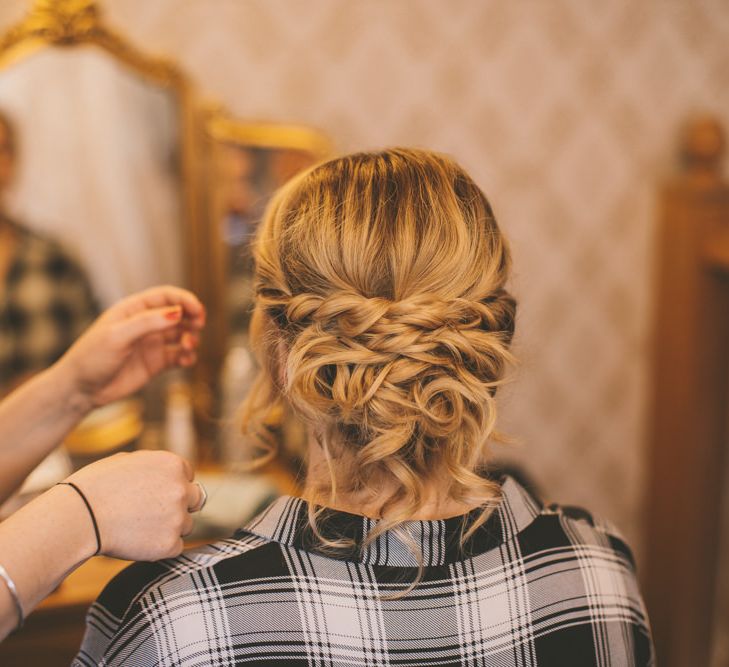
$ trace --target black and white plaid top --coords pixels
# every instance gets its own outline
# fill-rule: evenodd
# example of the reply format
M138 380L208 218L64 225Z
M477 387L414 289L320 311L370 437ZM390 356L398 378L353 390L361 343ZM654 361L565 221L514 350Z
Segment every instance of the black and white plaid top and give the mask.
M17 224L4 220L2 224L11 224L19 239L0 293L0 392L8 391L26 374L38 372L48 367L57 360L93 320L99 311L87 279L80 267L60 245Z
M499 507L460 549L461 518L410 522L406 528L421 548L425 566L423 581L402 599L386 599L407 586L417 572L417 558L394 533L381 536L369 546L335 558L321 552L308 529L305 501L290 497L280 498L234 537L167 561L133 564L110 583L88 613L86 635L74 665L179 666L231 665L404 666L462 665L491 667L645 665L653 664L651 635L628 547L609 525L598 521L582 510L541 506L517 483L506 477ZM348 536L359 544L376 523L365 517L330 511L322 519L322 532L328 536Z

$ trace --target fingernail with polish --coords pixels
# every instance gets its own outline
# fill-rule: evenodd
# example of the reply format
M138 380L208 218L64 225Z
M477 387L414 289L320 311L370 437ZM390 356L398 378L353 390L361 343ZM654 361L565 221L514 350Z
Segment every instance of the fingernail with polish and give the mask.
M182 315L182 308L179 306L175 306L170 308L165 312L164 317L171 321L177 321L181 319Z

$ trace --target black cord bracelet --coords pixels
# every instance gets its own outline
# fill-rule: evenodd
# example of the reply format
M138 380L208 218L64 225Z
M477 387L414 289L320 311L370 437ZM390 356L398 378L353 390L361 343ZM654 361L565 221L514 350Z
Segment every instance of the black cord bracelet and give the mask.
M101 540L100 533L97 521L92 508L88 500L85 495L78 486L71 482L59 482L55 485L65 485L74 489L82 499L87 509L93 524L97 545L97 549L94 555L97 555L101 553Z

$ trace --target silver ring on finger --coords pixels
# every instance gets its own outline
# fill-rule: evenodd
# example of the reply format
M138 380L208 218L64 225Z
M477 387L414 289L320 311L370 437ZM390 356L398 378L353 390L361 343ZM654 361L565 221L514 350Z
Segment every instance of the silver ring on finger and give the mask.
M203 484L198 481L193 482L199 487L200 491L201 498L197 506L188 510L192 513L194 513L202 511L206 504L208 499L208 495L206 490Z

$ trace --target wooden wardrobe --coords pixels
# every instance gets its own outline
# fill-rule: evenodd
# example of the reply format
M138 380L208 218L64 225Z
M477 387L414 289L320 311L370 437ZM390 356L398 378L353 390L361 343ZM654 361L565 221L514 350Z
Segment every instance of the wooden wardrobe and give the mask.
M729 403L729 187L722 171L725 141L721 127L713 118L694 119L684 130L681 146L681 170L660 192L656 280L657 297L653 331L652 401L648 433L650 439L646 518L647 558L641 573L661 667L703 667L709 665L716 594L721 524L729 519L721 513L726 464Z

